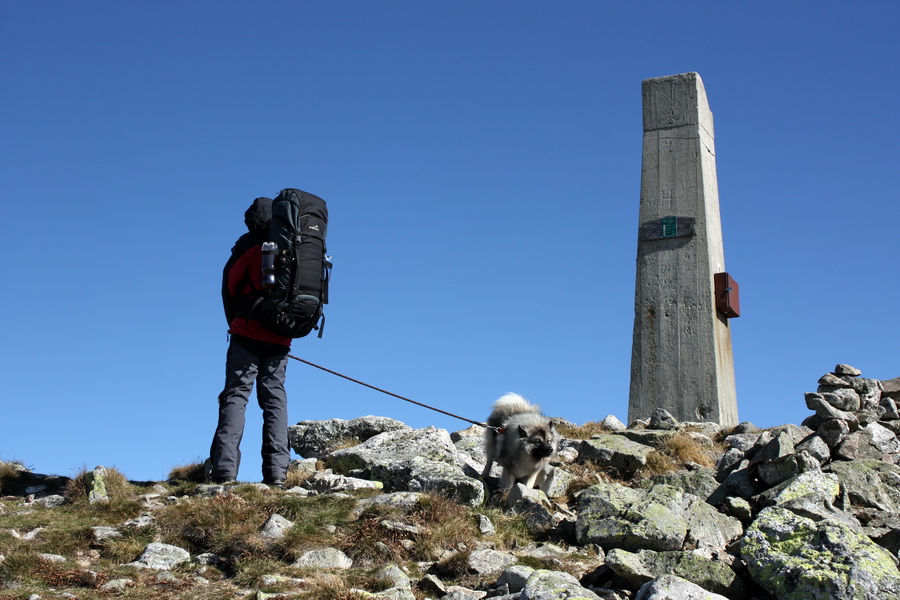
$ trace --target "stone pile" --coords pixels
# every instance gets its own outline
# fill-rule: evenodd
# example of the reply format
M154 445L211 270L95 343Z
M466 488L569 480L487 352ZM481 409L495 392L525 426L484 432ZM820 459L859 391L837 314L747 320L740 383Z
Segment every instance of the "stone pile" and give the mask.
M395 507L401 516L379 523L385 532L412 545L419 531L401 515L413 513L427 493L441 493L475 509L489 503L519 514L536 543L512 551L494 541L495 526L485 514L479 514L480 539L473 539L463 567L476 587L462 587L435 564L417 566L418 577L406 565L357 564L337 548L321 547L300 556L294 566L317 569L377 569L381 580L393 582L389 591L359 593L360 597L388 600L472 600L491 597L500 600L602 599L607 600L776 600L900 598L900 460L898 380L882 381L862 378L858 369L838 364L805 399L812 414L801 424L761 430L748 423L724 428L712 423L679 423L663 410L656 411L650 420L625 426L613 417L604 419L605 431L585 440L565 439L539 490L528 490L519 484L503 496L494 489L497 466L488 483L479 478L485 460L479 426L452 433L436 428L415 429L384 417L302 422L290 428L290 445L302 458L291 467L306 472L304 483L282 493L299 495L346 494L367 487L376 494L356 503L359 516L378 503ZM129 566L165 572L175 566L215 564L222 559L213 555L189 556L183 549L153 543ZM641 476L666 444L687 437L712 460L682 463L677 469L647 477ZM294 525L279 514L260 524L260 537L276 541ZM229 487L203 484L194 491L195 496L229 494ZM109 527L93 532L99 543L122 532ZM601 474L585 483L584 472ZM30 480L33 494L40 482Z

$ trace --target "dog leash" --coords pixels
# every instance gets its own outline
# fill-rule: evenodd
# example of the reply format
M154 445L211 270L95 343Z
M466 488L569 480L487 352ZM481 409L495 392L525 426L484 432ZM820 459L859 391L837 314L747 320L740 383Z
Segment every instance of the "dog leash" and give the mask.
M288 357L326 372L363 386L391 396L446 415L472 424L477 425L494 430L498 434L506 432L504 428L490 426L483 422L475 421L414 400L410 399L361 381L314 363L298 357L291 354L287 354Z

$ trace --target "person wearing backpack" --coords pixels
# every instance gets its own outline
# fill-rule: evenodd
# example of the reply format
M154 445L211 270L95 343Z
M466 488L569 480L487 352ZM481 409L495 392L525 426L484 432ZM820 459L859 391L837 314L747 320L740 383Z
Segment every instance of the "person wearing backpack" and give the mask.
M288 419L285 381L288 358L292 338L275 333L263 322L253 317L253 311L265 293L262 283L262 244L267 240L267 227L272 215L272 198L256 198L244 215L248 231L237 240L223 271L222 294L225 315L229 324L230 342L227 353L225 387L219 396L218 422L211 446L209 479L217 484L236 481L241 457L240 447L245 421L245 410L255 382L258 403L263 412L262 463L263 483L282 488L291 456L287 436Z

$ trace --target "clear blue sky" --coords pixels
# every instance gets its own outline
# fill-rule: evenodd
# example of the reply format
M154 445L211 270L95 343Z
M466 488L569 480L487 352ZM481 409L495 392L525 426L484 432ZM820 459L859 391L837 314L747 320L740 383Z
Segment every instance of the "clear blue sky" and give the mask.
M251 199L296 186L326 198L330 209L329 247L335 262L325 337L297 340L295 354L397 393L480 421L495 397L519 391L553 415L578 423L627 414L641 161L641 80L696 70L703 78L715 119L719 187L727 269L740 282L742 314L732 325L740 419L762 426L798 423L808 416L803 397L835 363L851 363L873 378L900 377L898 243L900 4L893 2L376 2L18 2L0 1L0 235L3 327L0 358L7 371L0 412L0 459L22 461L38 472L70 475L99 464L116 467L133 479L161 479L175 466L204 459L213 432L227 344L220 298L220 273ZM293 362L287 371L291 421L376 415L394 417L416 427L465 428L466 424ZM251 399L240 479L259 479L260 412Z

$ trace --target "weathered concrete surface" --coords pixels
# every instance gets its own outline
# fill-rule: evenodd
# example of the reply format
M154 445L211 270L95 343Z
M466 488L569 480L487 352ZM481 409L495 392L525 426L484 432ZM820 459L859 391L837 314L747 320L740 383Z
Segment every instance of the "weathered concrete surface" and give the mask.
M680 421L712 421L722 424L737 424L738 418L729 321L715 310L713 274L725 271L716 173L713 120L702 81L696 72L645 80L643 84L643 111L644 133L639 225L671 216L694 219L694 235L638 241L634 329L629 410L629 421L649 418L655 408L664 408Z

